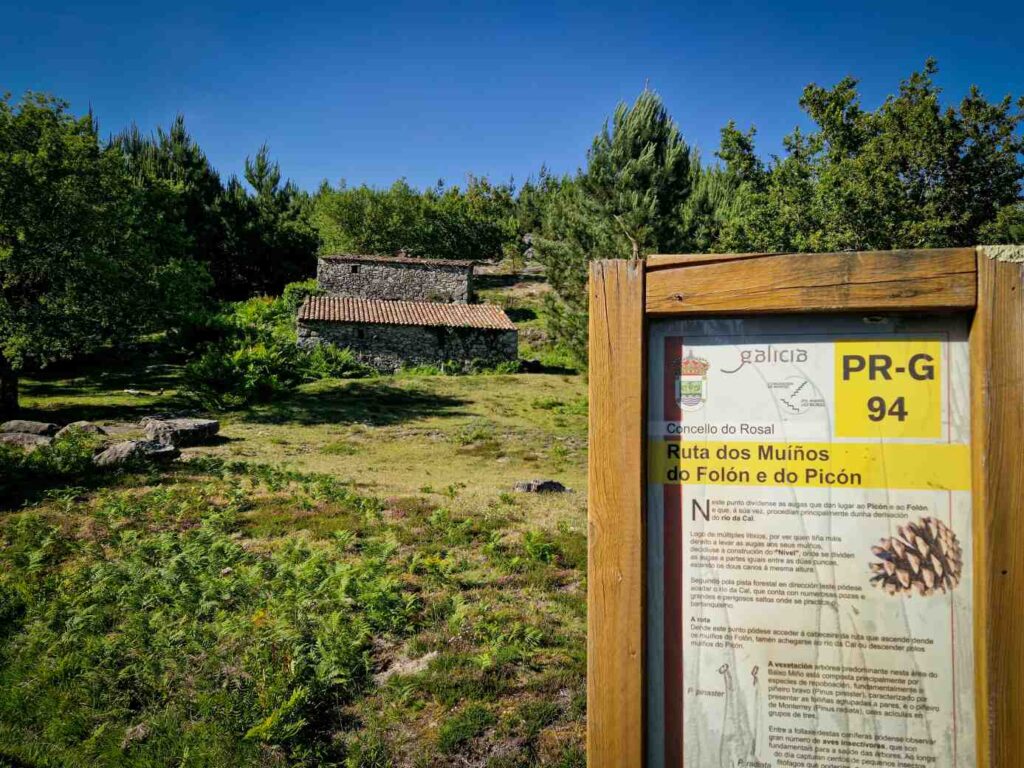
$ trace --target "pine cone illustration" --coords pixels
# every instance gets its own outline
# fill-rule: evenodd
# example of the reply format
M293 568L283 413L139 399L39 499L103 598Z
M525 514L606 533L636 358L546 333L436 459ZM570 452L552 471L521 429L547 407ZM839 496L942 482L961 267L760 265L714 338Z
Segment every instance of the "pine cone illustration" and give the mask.
M899 535L883 539L871 549L880 561L870 563L872 574L871 582L891 595L899 594L928 596L940 591L944 593L954 588L960 581L963 561L961 548L957 537L946 524L934 517L925 517L915 522L909 521L898 529Z

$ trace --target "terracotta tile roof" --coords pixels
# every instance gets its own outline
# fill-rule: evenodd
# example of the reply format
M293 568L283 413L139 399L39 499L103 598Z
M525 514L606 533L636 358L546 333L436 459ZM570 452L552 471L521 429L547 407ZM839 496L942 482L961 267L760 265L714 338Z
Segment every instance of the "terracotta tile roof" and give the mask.
M470 268L474 266L476 262L468 260L421 258L405 256L364 255L352 254L329 254L318 257L324 260L364 263L394 263L427 266L448 266Z
M503 330L516 330L515 326L504 312L496 305L397 301L357 299L337 296L314 296L306 299L298 314L299 321L313 321L346 323L457 327Z

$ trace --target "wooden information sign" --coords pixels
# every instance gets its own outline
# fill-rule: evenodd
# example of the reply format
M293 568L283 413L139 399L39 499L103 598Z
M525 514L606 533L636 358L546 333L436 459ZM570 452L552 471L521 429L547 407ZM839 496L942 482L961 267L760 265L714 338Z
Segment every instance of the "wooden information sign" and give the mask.
M594 262L590 290L590 440L588 614L588 764L593 768L1017 768L1024 759L1024 248L1005 246L863 253L652 256L646 260Z

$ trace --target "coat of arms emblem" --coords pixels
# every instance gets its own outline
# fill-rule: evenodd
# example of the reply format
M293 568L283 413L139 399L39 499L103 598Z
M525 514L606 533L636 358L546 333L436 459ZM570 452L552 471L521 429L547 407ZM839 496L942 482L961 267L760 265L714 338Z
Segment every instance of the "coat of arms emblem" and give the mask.
M707 397L707 372L710 366L707 360L695 357L691 351L688 356L681 361L679 375L676 379L676 400L682 411L694 411L702 408Z

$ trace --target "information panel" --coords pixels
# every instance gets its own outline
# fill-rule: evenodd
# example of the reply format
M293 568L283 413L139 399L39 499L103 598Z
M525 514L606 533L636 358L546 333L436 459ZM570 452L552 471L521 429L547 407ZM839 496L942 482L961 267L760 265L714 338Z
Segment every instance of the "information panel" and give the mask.
M879 318L789 315L734 319L653 321L649 331L646 684L649 768L966 768L975 764L968 331L962 318Z

